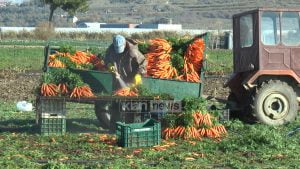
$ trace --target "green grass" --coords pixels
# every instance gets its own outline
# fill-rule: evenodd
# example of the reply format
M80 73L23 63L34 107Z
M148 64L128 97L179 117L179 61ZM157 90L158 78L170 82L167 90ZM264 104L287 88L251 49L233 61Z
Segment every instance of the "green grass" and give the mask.
M44 60L44 51L42 47L34 47L30 48L24 47L4 47L0 46L0 61L1 59L0 65L0 69L11 69L32 70L41 70Z
M210 75L219 75L228 74L232 72L233 70L233 54L232 50L228 50L221 49L217 50L207 50L207 56L208 54L207 61L207 68L206 66L207 74Z
M30 46L44 46L48 44L53 45L58 45L68 44L74 46L88 46L86 47L92 46L96 46L105 47L109 46L111 42L110 41L96 40L69 40L67 39L63 40L59 39L55 39L51 40L47 40L49 41L41 40L2 40L0 41L0 45L20 46L25 46L23 47Z
M109 145L99 140L101 129L99 129L97 121L93 112L93 106L89 105L75 104L68 104L68 121L67 134L63 136L40 136L37 132L37 127L35 124L35 115L32 111L28 113L16 112L15 103L3 102L0 106L0 117L1 121L0 126L0 166L3 168L130 168L147 168L151 167L160 168L297 168L300 164L298 157L300 152L300 131L291 137L287 136L288 132L300 126L300 121L284 126L278 127L274 127L258 124L252 125L244 124L239 121L230 121L225 124L229 132L228 136L219 142L209 139L205 139L196 142L196 145L192 145L187 141L176 140L176 146L171 146L165 151L156 151L151 148L143 148L141 153L133 154L134 149L121 148ZM190 161L185 159L190 156L196 160ZM92 134L81 134L77 132L92 132Z

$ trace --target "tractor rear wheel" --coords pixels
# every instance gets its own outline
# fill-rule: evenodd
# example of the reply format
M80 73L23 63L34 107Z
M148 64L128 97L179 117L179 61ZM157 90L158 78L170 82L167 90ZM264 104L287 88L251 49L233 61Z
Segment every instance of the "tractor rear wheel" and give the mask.
M293 121L296 119L298 112L298 105L297 96L293 88L286 83L278 80L271 80L262 84L260 88L256 92L253 102L252 106L254 114L259 121L265 124L272 125L280 125L288 123Z

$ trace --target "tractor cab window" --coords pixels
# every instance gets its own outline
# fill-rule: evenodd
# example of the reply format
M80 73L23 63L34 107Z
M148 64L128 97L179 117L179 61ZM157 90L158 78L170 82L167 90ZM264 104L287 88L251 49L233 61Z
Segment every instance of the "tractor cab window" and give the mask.
M253 19L252 14L248 14L250 15L242 16L240 19L240 42L241 48L247 47L251 47L253 44Z
M280 16L278 12L264 12L262 13L261 22L261 41L262 41L264 45L277 45L280 41L280 24L279 20Z
M295 12L283 12L282 15L282 42L284 45L291 46L295 46L300 45L300 36L299 17L299 13Z

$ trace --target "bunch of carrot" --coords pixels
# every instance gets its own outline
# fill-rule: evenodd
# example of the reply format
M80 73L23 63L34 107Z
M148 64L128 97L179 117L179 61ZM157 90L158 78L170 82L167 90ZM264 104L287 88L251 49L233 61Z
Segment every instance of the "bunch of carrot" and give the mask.
M200 76L199 74L202 64L205 46L203 39L196 39L190 44L189 44L187 49L183 57L184 57L183 74L179 75L176 69L171 64L171 55L172 47L168 41L164 39L160 39L156 38L149 41L150 45L148 51L146 55L148 63L147 70L147 75L157 78L174 79L192 82L200 82Z
M57 85L53 83L43 83L40 90L42 96L57 96L59 94L65 95L69 93L68 89L66 84L62 83L58 85Z
M50 55L49 57L48 66L53 67L58 67L62 68L66 66L59 60L55 58L59 55L53 54L55 55Z
M103 60L102 60L95 55L92 54L88 52L80 51L76 51L73 56L67 52L65 53L57 52L54 54L49 56L48 66L53 67L66 67L66 66L63 62L56 58L59 56L68 58L70 61L76 64L76 68L80 68L79 64L80 65L85 64L92 64L95 70L99 70L102 71L106 70L106 68Z
M158 38L150 40L150 44L149 51L146 55L148 63L147 68L147 75L150 76L157 78L171 79L178 76L177 71L171 64L171 57L170 52L172 51L172 47L171 46L167 40Z
M62 84L56 85L52 83L46 84L48 83L43 83L40 91L42 96L58 96L58 94L67 95L69 94L69 92L68 88L66 84ZM90 87L85 85L85 86L78 87L74 87L71 91L70 96L72 98L89 97L94 97L94 95Z
M58 67L62 68L66 67L64 63L63 63L59 60L56 58L59 56L66 57L70 57L72 56L68 53L64 53L58 52L56 50L55 54L49 55L49 57L48 66L53 67Z
M196 39L192 42L194 43L189 44L184 57L184 71L183 69L184 74L178 77L179 80L183 80L193 82L200 82L200 78L199 74L202 64L205 47L204 40L202 39Z
M94 93L93 95L91 88L89 86L85 85L83 86L77 87L73 88L73 89L70 95L71 98L75 98L88 97L94 97Z
M117 89L119 90L115 91L114 95L117 96L138 96L137 90L136 89L126 88L120 88L122 89Z
M66 66L59 60L56 59L54 60L49 61L48 66L53 67L58 67L62 68Z
M90 59L90 57L88 53L81 51L76 51L75 54L70 57L71 61L74 62L78 64L84 64L88 63L88 62Z
M227 132L224 126L220 124L218 125L214 125L212 121L214 117L212 117L209 113L203 114L199 112L196 112L192 114L193 118L193 125L185 127L183 126L179 126L172 128L166 128L162 131L162 135L164 139L175 138L181 138L186 140L193 139L201 140L202 137L215 138L219 138L223 135L227 133Z
M43 83L40 90L42 96L57 96L59 92L57 85L56 85L52 83Z
M186 59L185 60L184 65L184 69L183 73L184 71L183 75L178 76L178 78L176 79L180 80L192 82L200 82L200 77L198 71L196 71L192 63L188 63Z
M64 52L60 52L56 51L55 54L49 56L50 59L54 59L58 56L69 57L71 57L71 54L69 52L65 52L64 54Z
M167 128L163 130L162 135L164 139L168 140L170 138L179 138L187 140L192 139L202 140L201 139L201 137L196 128L192 126L193 127L188 127L178 126L175 128Z
M70 92L69 91L66 83L59 83L61 84L57 84L59 85L57 86L61 94L66 95Z
M196 39L189 45L185 54L185 58L187 62L192 64L194 69L198 71L200 70L202 66L202 62L205 48L205 44L203 39L197 38L199 39Z

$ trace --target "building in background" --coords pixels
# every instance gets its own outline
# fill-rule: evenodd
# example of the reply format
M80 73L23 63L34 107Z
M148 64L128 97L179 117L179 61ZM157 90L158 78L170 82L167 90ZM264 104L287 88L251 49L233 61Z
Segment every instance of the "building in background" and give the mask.
M113 23L108 23L90 22L77 22L76 25L77 28L102 28L115 29L113 28L119 29L130 28L135 29L133 28L142 29L150 29L167 30L182 30L182 25L180 24L131 24Z
M100 24L102 23L94 22L77 22L76 25L77 28L99 28L100 30Z
M6 7L7 5L7 4L6 0L0 0L0 9L2 7Z

